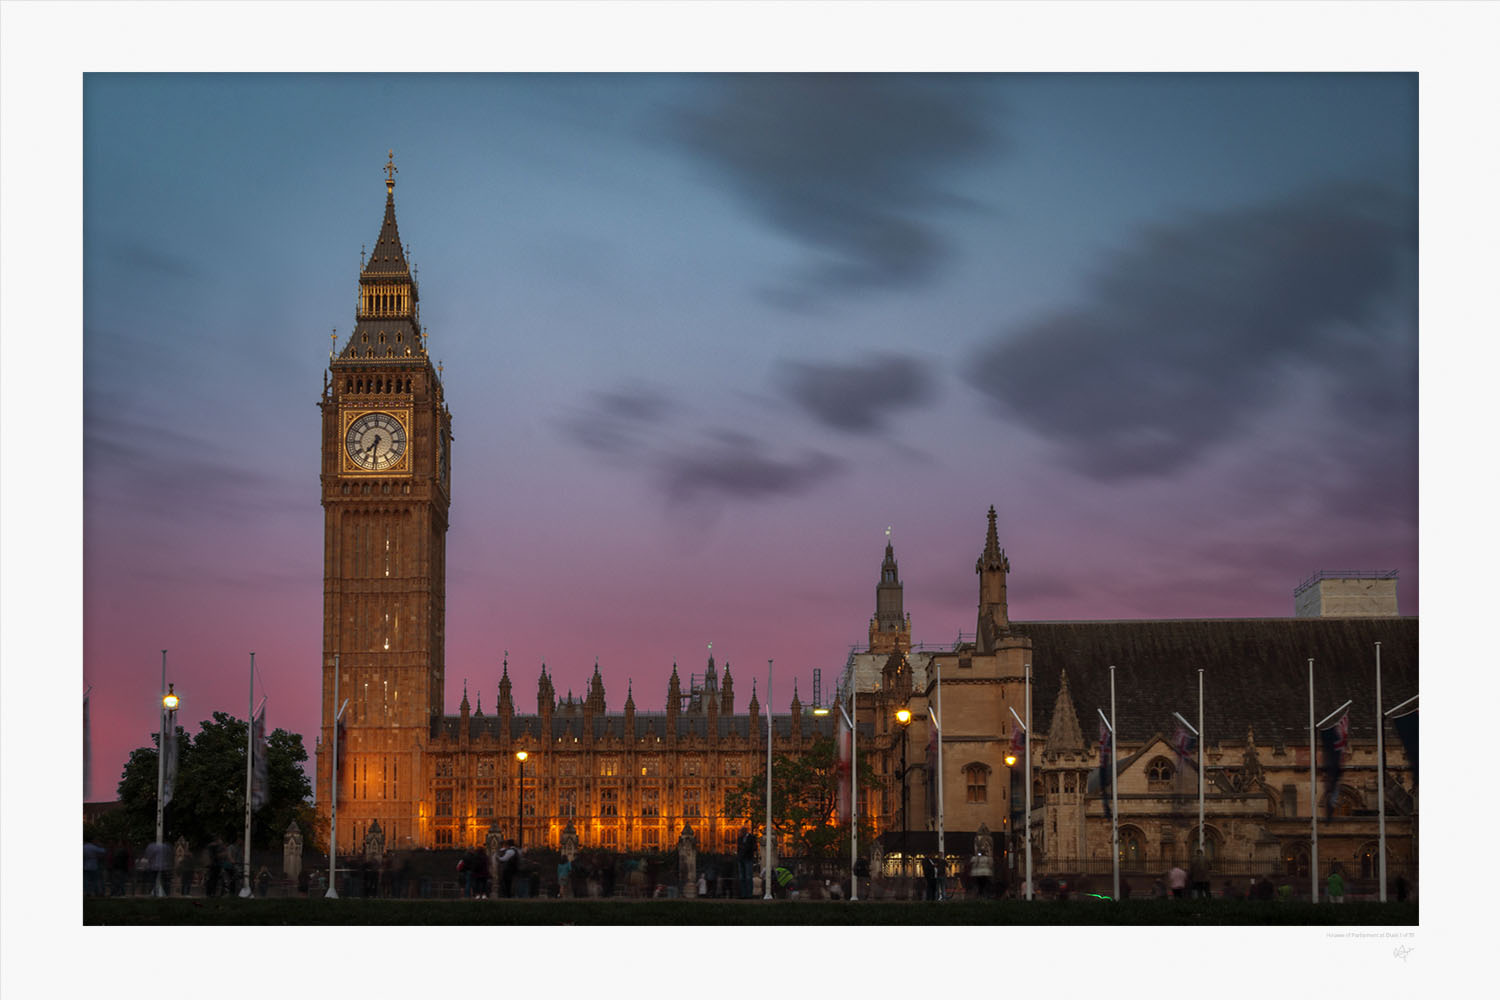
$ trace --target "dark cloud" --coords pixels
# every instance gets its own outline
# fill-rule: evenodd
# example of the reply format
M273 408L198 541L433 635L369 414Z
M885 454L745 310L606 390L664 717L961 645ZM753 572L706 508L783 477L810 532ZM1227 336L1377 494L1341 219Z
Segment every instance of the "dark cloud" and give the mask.
M634 386L594 394L586 406L562 422L563 431L592 452L628 462L629 468L647 473L672 504L744 501L754 501L802 492L843 468L837 459L813 450L791 459L770 454L762 441L739 432L719 431L685 444L679 425L684 421L669 419L679 414L679 405L653 388Z
M305 503L300 487L263 473L276 464L263 453L251 450L237 462L222 443L190 431L95 407L87 407L84 416L83 453L85 501L92 512L102 513L114 507L179 528L185 523L230 522L243 515L302 511Z
M767 454L761 442L744 434L724 432L717 435L707 444L665 457L660 467L663 485L669 500L681 503L700 501L755 500L802 493L838 472L843 466L837 458L812 450L795 459L778 459Z
M578 442L597 452L625 456L638 451L645 442L645 435L654 425L658 425L673 409L672 403L656 389L646 386L634 385L596 393L586 407L563 420L564 430Z
M820 263L775 293L782 304L803 305L828 294L919 284L933 277L946 252L944 242L928 215L957 201L942 186L944 172L999 144L987 123L991 110L968 78L950 77L778 74L730 78L715 102L679 113L671 124L675 138L722 174L727 182L764 220L814 251Z
M882 429L891 412L924 404L934 397L934 379L929 365L916 359L894 355L876 355L863 362L846 365L782 362L778 367L776 379L786 397L827 425L840 430L859 433L872 433Z
M1078 308L1041 319L975 352L966 378L1006 416L1061 445L1070 464L1094 479L1111 480L1173 473L1191 465L1213 447L1244 432L1251 418L1278 402L1282 386L1292 378L1311 375L1321 392L1343 404L1340 420L1363 425L1364 433L1415 424L1416 313L1392 317L1390 310L1415 294L1415 206L1408 200L1363 186L1333 186L1248 209L1196 216L1145 232L1099 271Z

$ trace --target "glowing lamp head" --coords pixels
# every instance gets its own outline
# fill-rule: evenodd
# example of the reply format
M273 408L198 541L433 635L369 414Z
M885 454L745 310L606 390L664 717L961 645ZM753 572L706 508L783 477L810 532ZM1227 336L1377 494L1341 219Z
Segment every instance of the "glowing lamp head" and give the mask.
M162 703L164 708L168 711L176 711L179 705L180 701L179 697L174 694L174 685L169 684L169 691L163 696Z
M528 752L524 750L518 750L515 755L518 761L524 763L528 757Z
M816 716L824 716L828 715L830 711L827 707L815 706L812 710L812 714Z
M908 708L904 707L896 711L895 716L898 723L904 726L911 722L912 714Z
M1018 758L1013 753L1007 753L1004 758L1005 766L1012 767L1016 764Z

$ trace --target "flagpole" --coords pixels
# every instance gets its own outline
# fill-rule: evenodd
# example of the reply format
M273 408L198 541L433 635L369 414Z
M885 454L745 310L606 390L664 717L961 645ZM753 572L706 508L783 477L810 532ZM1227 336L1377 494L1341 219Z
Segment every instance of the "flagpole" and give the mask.
M1110 726L1111 734L1111 749L1109 765L1111 783L1112 817L1113 898L1118 902L1120 895L1118 816L1118 785L1115 764L1116 756L1118 752L1118 741L1115 729L1116 697L1115 690L1115 665L1110 665L1111 710Z
M1378 899L1382 903L1387 902L1386 830L1385 825L1384 768L1385 762L1383 741L1384 719L1381 686L1380 641L1375 644L1375 677L1377 736L1377 792L1379 841L1378 845L1379 885Z
M765 840L763 847L763 900L772 900L772 838L773 834L772 819L772 748L773 716L772 687L773 659L768 659L767 722L767 730Z
M933 661L936 682L935 689L937 705L937 714L929 707L929 713L937 730L937 822L939 863L941 867L939 875L938 900L946 899L946 879L947 865L944 836L944 817L942 748L943 736L940 720L941 708L941 686L940 663L935 657Z
M839 703L839 710L850 730L850 812L851 834L851 880L850 901L858 901L857 866L858 862L857 845L858 812L857 795L857 751L856 730L853 716ZM851 671L850 678L850 709L855 707L853 684L853 675Z
M158 701L159 715L158 746L158 785L157 790L155 843L160 846L163 841L165 772L167 749L167 737L166 733L167 713L165 701L167 692L166 671L167 650L162 649L161 694ZM158 868L152 894L159 897L164 895Z
M1203 731L1204 724L1203 715L1203 668L1198 668L1199 689L1198 710L1198 770L1199 826L1198 848L1201 853L1204 849L1204 825L1205 821L1204 794L1205 787L1203 763L1204 744Z
M247 722L247 765L245 795L245 845L243 857L244 865L244 878L239 894L240 898L251 898L253 894L250 887L251 855L252 787L254 748L254 652L250 652L249 696Z
M337 899L336 880L337 785L338 751L338 721L343 709L336 708L331 728L332 736L330 799L329 882L324 898ZM335 707L339 702L339 654L336 652L333 700Z
M1310 790L1309 801L1311 816L1311 852L1310 857L1311 903L1318 903L1318 863L1317 840L1316 750L1317 738L1314 720L1313 659L1308 658L1309 728L1309 772Z
M92 799L91 765L90 695L92 684L84 691L83 704L83 799L86 803Z
M1033 899L1033 880L1030 826L1032 803L1031 757L1032 753L1030 734L1032 701L1031 690L1031 664L1026 663L1024 668L1025 682L1026 735L1025 758L1025 829L1023 833L1026 861L1025 898L1029 901Z

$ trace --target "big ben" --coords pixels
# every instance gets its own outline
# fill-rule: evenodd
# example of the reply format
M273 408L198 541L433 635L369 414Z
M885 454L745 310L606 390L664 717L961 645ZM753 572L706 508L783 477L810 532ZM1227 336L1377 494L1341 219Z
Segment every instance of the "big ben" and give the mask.
M321 499L325 514L325 566L322 719L317 769L319 815L329 817L332 739L338 705L347 702L339 735L338 841L354 850L377 820L387 845L423 843L421 750L444 706L445 543L450 497L451 418L420 322L418 293L398 231L394 205L395 167L392 155L385 168L387 196L379 236L359 275L355 325L347 340L331 358L322 400Z

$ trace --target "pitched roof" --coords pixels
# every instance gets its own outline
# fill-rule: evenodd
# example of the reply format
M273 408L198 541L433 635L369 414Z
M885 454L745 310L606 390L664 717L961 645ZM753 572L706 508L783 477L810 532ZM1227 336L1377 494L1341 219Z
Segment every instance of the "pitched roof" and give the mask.
M1260 745L1306 744L1309 709L1308 659L1313 658L1313 708L1316 722L1350 698L1350 733L1356 739L1374 739L1376 726L1374 644L1380 641L1383 704L1388 708L1418 693L1418 618L1308 618L1061 622L1013 622L1013 630L1032 639L1034 730L1048 733L1064 670L1079 714L1093 714L1095 708L1110 710L1110 664L1115 666L1116 723L1119 741L1139 741L1174 728L1174 710L1196 724L1199 668L1203 670L1205 734L1209 743L1244 739L1252 725Z

